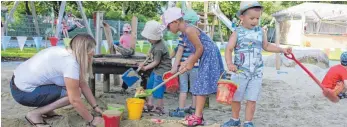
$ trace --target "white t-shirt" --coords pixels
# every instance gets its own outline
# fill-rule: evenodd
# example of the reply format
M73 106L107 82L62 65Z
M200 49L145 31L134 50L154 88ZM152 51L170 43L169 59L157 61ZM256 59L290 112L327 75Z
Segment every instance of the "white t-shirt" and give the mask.
M55 46L56 47L51 47L43 50L38 53L28 60L19 65L14 71L15 78L14 81L17 87L21 90L25 92L31 92L37 87L43 85L54 84L60 86L65 86L64 77L66 77L78 80L79 78L79 65L74 57L68 50L63 47Z

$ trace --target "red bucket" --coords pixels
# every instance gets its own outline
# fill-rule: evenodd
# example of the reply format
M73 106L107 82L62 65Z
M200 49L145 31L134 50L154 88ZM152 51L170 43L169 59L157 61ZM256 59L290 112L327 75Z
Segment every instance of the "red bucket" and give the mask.
M105 126L103 127L119 127L120 125L121 116L119 115L121 115L120 112L119 112L115 110L106 110L103 114L104 124ZM115 113L117 114L114 114Z
M178 77L176 77L172 79L166 83L166 92L170 93L174 93L178 91L179 87L179 82ZM171 73L171 72L167 72L163 74L163 80L165 80L173 76L174 74Z
M58 38L56 37L50 37L49 39L52 46L56 46L58 41Z
M231 105L231 104L233 100L234 95L238 87L239 86L230 80L223 79L219 79L218 83L218 87L217 91L216 100L217 102L222 104ZM223 72L222 76L224 74Z

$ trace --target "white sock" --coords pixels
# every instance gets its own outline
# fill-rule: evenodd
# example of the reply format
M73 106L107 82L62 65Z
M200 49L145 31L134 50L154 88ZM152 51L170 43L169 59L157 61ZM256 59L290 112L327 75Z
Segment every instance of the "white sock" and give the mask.
M246 121L243 123L250 123L252 121Z
M231 118L231 119L235 121L239 121L239 119Z

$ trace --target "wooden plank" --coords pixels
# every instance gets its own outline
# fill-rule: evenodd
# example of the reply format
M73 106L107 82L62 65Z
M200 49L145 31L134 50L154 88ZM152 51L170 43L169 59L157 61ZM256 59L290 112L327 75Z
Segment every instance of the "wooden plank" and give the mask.
M205 1L204 4L204 18L207 19L208 19L208 13L207 15L208 11L208 1ZM208 31L207 28L208 24L208 20L205 20L205 22L204 31Z
M39 32L38 22L37 18L36 11L34 3L34 1L32 1L30 2L31 10L33 15L35 28L37 35L38 36L40 36L40 30Z
M113 43L113 38L110 26L108 26L110 25L104 22L103 23L104 27L104 31L106 39L107 40L110 53L110 54L114 54L116 53Z
M278 21L275 22L275 28L276 34L275 38L276 36L275 42L276 46L279 46L280 40L280 25ZM276 63L276 70L280 70L280 63L281 65L280 60L280 54L278 53L276 53L276 58L275 63L276 61L275 65Z
M131 25L132 29L131 33L132 39L131 43L131 47L136 48L137 34L137 32L138 20L136 16L133 16L132 18Z

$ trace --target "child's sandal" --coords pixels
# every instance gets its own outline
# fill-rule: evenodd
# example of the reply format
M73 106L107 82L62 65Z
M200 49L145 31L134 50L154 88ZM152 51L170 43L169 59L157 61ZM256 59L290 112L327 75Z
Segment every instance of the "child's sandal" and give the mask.
M164 109L163 107L156 107L155 112L160 116L164 115L165 114Z
M184 120L183 124L189 127L199 126L200 125L204 125L204 121L203 117L199 117L195 115L190 115L186 117L185 118L185 122Z
M154 105L145 104L143 111L144 112L150 112L154 109Z

